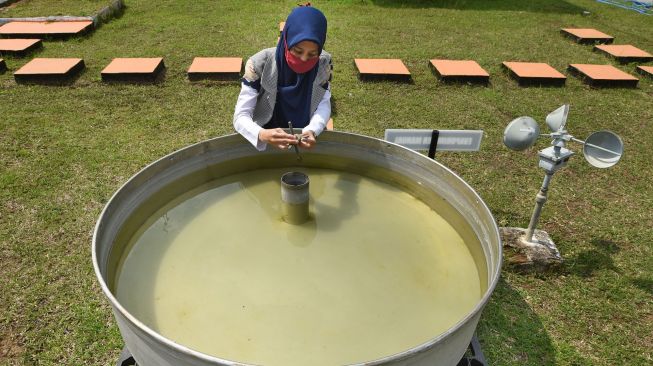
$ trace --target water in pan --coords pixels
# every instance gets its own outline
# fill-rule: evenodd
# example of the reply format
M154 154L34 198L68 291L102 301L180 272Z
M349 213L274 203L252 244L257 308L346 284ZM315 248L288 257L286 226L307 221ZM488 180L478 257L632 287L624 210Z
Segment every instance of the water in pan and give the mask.
M115 293L120 303L143 323L166 337L192 349L227 360L264 365L341 365L373 360L412 348L440 334L462 319L481 299L481 287L477 269L468 248L455 228L420 200L388 184L353 174L327 170L297 168L310 176L311 220L301 225L289 225L282 220L279 177L288 169L260 170L226 177L189 192L155 214L133 239L118 271Z

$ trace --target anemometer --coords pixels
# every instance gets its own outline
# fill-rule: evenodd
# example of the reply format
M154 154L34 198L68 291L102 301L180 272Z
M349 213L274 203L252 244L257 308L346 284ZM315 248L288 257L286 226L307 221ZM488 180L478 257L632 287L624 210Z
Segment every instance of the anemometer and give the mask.
M543 206L547 199L547 192L553 173L566 166L570 158L575 153L565 147L566 142L572 141L583 144L583 153L588 163L596 168L607 168L616 164L620 159L623 153L623 142L619 136L609 131L600 131L593 133L584 141L576 138L567 132L566 126L569 110L569 105L565 104L549 114L546 118L546 123L551 132L541 134L539 126L533 118L526 116L517 118L508 124L504 132L504 144L512 150L521 151L533 146L539 137L548 137L552 139L551 146L539 151L539 167L543 168L546 174L542 185L536 197L536 204L527 231L525 240L532 245L533 235Z

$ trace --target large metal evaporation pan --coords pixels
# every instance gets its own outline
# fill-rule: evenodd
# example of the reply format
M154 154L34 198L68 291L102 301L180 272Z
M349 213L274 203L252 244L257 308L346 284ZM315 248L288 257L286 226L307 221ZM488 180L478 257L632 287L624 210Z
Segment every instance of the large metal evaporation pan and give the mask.
M482 311L497 283L501 267L502 249L497 226L491 212L475 191L465 182L446 167L416 152L379 139L354 134L328 131L320 135L319 142L313 150L303 152L303 161L298 163L294 154L271 148L264 152L258 152L238 134L216 138L184 148L160 159L143 169L122 186L109 201L100 216L93 235L92 252L94 268L101 287L113 308L114 315L127 347L140 366L221 365L243 365L200 353L168 339L149 328L129 313L118 301L112 292L118 264L128 241L149 216L172 199L204 183L227 175L264 168L298 166L332 169L355 173L392 184L420 199L438 212L455 212L444 217L455 227L467 227L459 232L468 244L479 271L483 295L473 310L443 334L434 334L430 341L392 356L366 362L360 365L455 365L462 357L473 335Z

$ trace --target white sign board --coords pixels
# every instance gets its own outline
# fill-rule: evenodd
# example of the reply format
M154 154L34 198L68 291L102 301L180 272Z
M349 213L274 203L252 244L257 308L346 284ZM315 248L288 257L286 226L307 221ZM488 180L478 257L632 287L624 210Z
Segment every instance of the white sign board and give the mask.
M439 130L439 135L436 148L437 151L479 151L483 134L483 130ZM384 140L395 143L414 150L429 150L433 131L428 129L386 129Z

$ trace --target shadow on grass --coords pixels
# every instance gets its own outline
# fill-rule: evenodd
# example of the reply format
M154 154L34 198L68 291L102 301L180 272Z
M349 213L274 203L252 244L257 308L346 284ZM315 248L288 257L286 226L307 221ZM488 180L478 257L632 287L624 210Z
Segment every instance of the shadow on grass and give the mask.
M619 253L621 250L620 246L614 241L603 239L594 239L589 242L596 248L581 252L570 258L566 258L561 271L566 274L574 275L586 278L594 276L595 272L603 270L609 270L617 274L625 273L613 263L612 255ZM632 277L628 280L635 287L653 296L653 279Z
M493 365L504 365L508 364L523 365L555 365L555 351L551 339L539 318L518 292L502 279L500 279L490 300L485 308L477 329L477 334L489 363Z
M375 5L383 7L404 8L436 8L466 10L488 10L511 11L524 11L542 13L559 13L576 14L581 13L584 9L563 0L532 0L528 1L520 0L371 0Z
M589 242L596 248L583 251L570 258L566 258L562 268L563 272L583 277L592 277L596 271L605 270L610 270L616 273L622 273L620 269L614 265L612 256L620 251L619 245L613 241L602 239L594 239Z
M644 278L634 278L632 279L631 280L632 284L638 288L649 293L652 297L653 295L653 280Z

